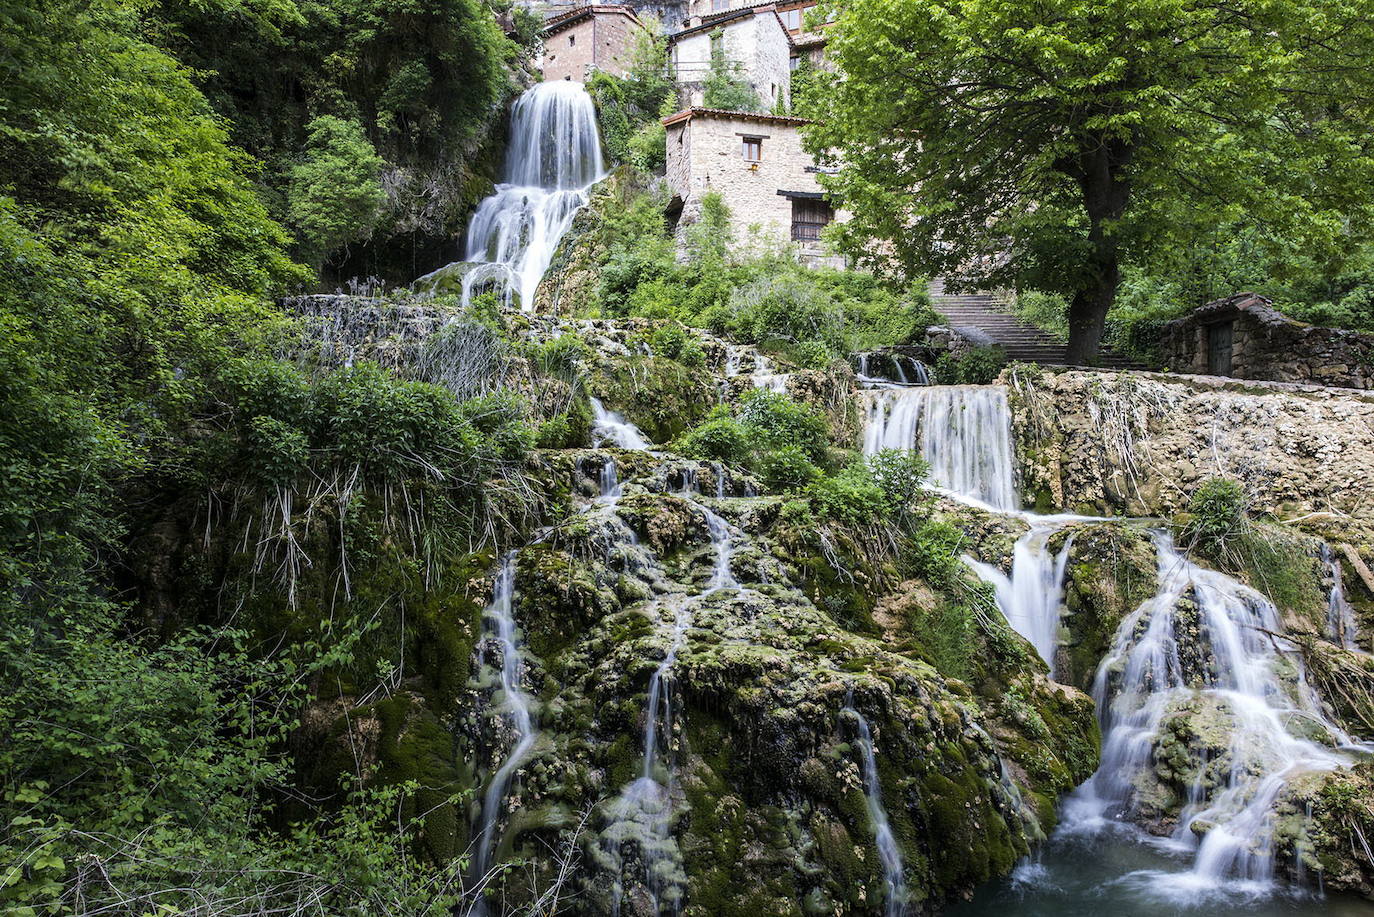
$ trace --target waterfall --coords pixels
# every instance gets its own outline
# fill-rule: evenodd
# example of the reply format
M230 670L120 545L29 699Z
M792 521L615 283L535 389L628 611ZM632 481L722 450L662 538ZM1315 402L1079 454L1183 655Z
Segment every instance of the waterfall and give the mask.
M1226 575L1193 565L1177 551L1168 535L1155 534L1160 591L1121 622L1112 650L1099 666L1093 690L1102 726L1103 742L1100 768L1067 802L1063 819L1070 830L1090 829L1131 810L1136 777L1154 764L1154 742L1178 705L1190 702L1202 717L1211 710L1228 735L1228 752L1215 761L1202 761L1171 842L1177 850L1194 853L1191 869L1183 873L1152 873L1142 876L1154 893L1186 900L1224 886L1227 879L1244 880L1249 893L1269 886L1274 870L1273 804L1289 779L1305 772L1328 771L1351 763L1335 747L1351 745L1351 739L1325 717L1296 656L1277 648L1280 614L1270 600Z
M489 639L499 648L501 696L517 738L516 744L489 782L483 795L478 843L472 864L472 884L478 891L470 915L486 914L485 900L480 896L492 865L492 853L496 838L499 813L516 771L534 744L536 737L530 699L520 686L522 659L516 640L513 606L516 554L512 552L503 557L494 586L493 597L483 616L492 629Z
M592 397L590 401L594 417L592 432L593 446L598 448L607 442L625 449L644 450L650 449L650 445L636 426L626 420L620 413L606 409L598 398Z
M1032 644L1050 668L1050 678L1055 676L1055 654L1063 596L1064 577L1073 537L1068 537L1057 555L1048 550L1048 541L1063 526L1033 517L1032 528L1015 543L1011 576L1004 574L996 567L965 556L965 562L971 566L980 578L994 586L998 605L1009 624Z
M785 393L790 374L774 372L771 361L761 354L756 354L754 371L751 376L752 385L757 388L762 388L775 393Z
M607 456L604 461L599 477L600 491L600 501L611 503L623 496L623 488L618 479L617 466L613 457Z
M899 917L905 913L906 885L901 855L882 800L872 737L868 721L862 714L850 705L851 701L841 711L842 715L847 714L855 720L857 731L856 743L861 754L861 767L865 790L865 797L870 824L883 872L885 887L885 917Z
M612 858L623 865L620 848L627 839L637 844L644 868L644 883L652 898L653 914L678 913L685 880L681 863L681 854L671 833L673 769L671 760L665 760L660 735L671 737L675 718L670 676L691 624L693 604L721 589L739 588L731 569L733 542L728 523L721 517L694 500L689 500L704 516L714 554L713 569L707 586L698 596L677 598L668 650L650 677L643 717L641 775L624 788L608 811L612 824L605 833ZM695 475L684 475L682 493L695 493ZM614 892L615 912L619 913L620 884Z
M1353 609L1344 593L1342 566L1328 545L1322 545L1322 558L1332 583L1328 597L1327 631L1330 638L1345 649L1360 651L1358 643L1358 628Z
M536 289L577 211L588 202L590 189L604 174L594 104L580 83L566 81L542 82L521 95L513 107L503 180L492 195L481 201L468 229L464 260L472 265L463 279L463 303L468 304L474 291L495 284L508 307L517 298L523 311L533 311Z
M1011 437L1011 417L1005 389L999 386L936 386L866 391L867 411L863 450L867 456L885 449L918 449L931 466L930 479L935 486L1002 512L1019 508L1014 479Z

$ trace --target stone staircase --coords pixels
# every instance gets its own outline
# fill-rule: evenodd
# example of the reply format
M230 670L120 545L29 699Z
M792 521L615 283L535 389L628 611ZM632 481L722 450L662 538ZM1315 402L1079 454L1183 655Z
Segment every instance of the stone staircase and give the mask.
M1010 360L1051 365L1067 365L1065 344L1044 331L1031 325L1015 315L993 295L984 293L964 294L946 294L942 280L935 280L930 285L931 303L936 312L944 316L948 325L963 335L982 344L995 344L1005 349ZM1136 363L1104 346L1100 352L1098 369L1147 369L1143 365Z

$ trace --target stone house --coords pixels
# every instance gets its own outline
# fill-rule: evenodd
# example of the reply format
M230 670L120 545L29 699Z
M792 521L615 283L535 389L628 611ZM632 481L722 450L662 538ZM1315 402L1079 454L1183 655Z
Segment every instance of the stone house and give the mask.
M690 225L699 216L702 197L709 192L719 192L731 213L732 229L737 240L746 240L756 228L767 239L794 244L805 262L814 265L843 266L843 261L828 253L821 241L821 232L830 222L846 218L831 208L816 177L822 171L802 147L799 128L809 121L792 117L698 108L687 109L663 120L667 133L667 181L673 193L668 215L681 226Z
M584 81L592 72L599 70L624 77L630 64L636 37L644 28L633 7L625 5L585 5L556 15L546 21L543 31L544 45L541 67L544 79Z
M1374 389L1374 335L1310 325L1287 317L1274 308L1269 300L1252 293L1241 293L1209 303L1164 326L1161 335L1161 353L1164 365L1173 371L1267 381L1302 382L1360 389Z
M738 75L752 86L765 111L789 104L793 50L791 37L775 5L770 4L707 17L698 24L690 25L669 37L669 67L679 88L679 100L685 107L702 106L704 99L704 85L714 56L720 56Z

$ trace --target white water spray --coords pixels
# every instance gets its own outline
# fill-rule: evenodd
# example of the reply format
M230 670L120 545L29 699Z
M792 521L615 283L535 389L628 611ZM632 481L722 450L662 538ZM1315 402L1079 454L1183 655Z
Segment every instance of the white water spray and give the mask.
M641 432L635 425L627 421L620 413L606 409L598 398L592 397L590 401L594 419L592 431L593 446L598 448L607 443L624 449L645 450L652 448Z
M868 721L859 711L848 704L840 711L856 721L856 744L860 752L866 804L871 828L883 872L885 888L885 917L900 917L905 914L906 884L901 854L883 804L875 757L872 735Z
M500 290L505 306L517 298L523 311L533 311L536 289L577 211L588 202L591 187L605 175L594 105L580 82L554 81L539 84L522 94L513 107L503 182L477 208L468 230L464 260L473 264L463 278L463 303L469 303L474 291L493 286Z
M936 386L866 391L867 411L863 450L867 456L885 449L917 449L931 465L930 481L935 486L1001 511L1016 510L1019 504L1014 482L1011 436L1011 417L1005 389L999 386Z
M473 885L480 889L486 884L492 865L492 854L497 836L499 814L516 771L534 745L536 737L531 700L524 692L520 683L523 661L517 641L513 609L516 554L512 552L504 556L495 581L492 600L483 615L492 631L489 639L500 652L501 699L517 738L516 744L491 779L483 795L480 833L472 864ZM487 913L485 903L479 892L469 913L477 917Z
M995 566L966 557L966 561L981 578L995 587L997 604L1010 625L1031 643L1050 668L1050 678L1055 677L1055 660L1064 590L1064 577L1073 538L1068 536L1057 555L1049 552L1048 541L1063 525L1036 520L1029 531L1015 543L1011 576L1007 576Z

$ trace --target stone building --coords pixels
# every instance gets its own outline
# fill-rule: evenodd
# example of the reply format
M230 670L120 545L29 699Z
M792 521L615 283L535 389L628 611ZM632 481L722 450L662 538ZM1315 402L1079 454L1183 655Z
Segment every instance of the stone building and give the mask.
M1291 319L1272 307L1270 300L1252 293L1240 293L1202 306L1186 316L1165 325L1161 337L1161 352L1164 365L1177 372L1226 376L1242 379L1288 382L1304 382L1361 389L1374 389L1374 336L1346 330L1314 326Z
M546 21L543 32L544 48L541 66L544 79L584 81L594 70L605 71L617 76L624 76L630 63L637 34L644 29L633 8L626 5L585 5L556 15Z
M699 23L683 29L669 38L669 65L679 89L679 99L685 106L702 106L704 99L704 85L714 56L720 57L741 78L750 84L758 96L762 109L771 110L789 103L793 50L791 37L775 5L770 4L707 17Z
M735 239L745 240L756 230L767 239L795 244L806 263L842 266L843 262L828 254L821 241L821 232L828 223L845 216L832 210L816 177L821 171L802 147L799 128L808 122L800 118L697 108L687 109L663 120L667 131L667 179L673 195L669 213L682 225L690 225L699 216L702 197L710 191L719 192L730 211Z

